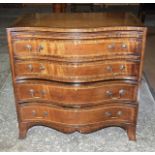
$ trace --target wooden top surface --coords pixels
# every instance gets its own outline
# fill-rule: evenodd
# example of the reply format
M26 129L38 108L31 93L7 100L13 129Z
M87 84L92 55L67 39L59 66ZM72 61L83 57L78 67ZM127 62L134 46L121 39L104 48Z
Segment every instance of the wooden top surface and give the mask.
M143 27L142 23L133 15L129 13L52 13L48 14L36 13L34 14L27 14L19 18L11 27L26 28L24 27L31 28L44 28L63 29L74 29L78 30L87 29L92 29L104 27L123 27L121 26L128 27Z

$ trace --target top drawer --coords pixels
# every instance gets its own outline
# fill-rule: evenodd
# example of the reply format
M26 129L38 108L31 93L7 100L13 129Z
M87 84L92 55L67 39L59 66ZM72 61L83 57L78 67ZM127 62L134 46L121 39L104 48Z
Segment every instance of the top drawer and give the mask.
M101 58L107 56L117 55L121 56L126 55L140 55L141 42L136 39L127 38L121 39L115 38L117 39L106 39L86 40L57 40L37 39L16 40L15 39L13 43L14 55L17 57L26 57L47 56L51 56L56 58L65 59L69 59L73 60L74 59L78 61L82 60L86 58L86 60L89 58Z

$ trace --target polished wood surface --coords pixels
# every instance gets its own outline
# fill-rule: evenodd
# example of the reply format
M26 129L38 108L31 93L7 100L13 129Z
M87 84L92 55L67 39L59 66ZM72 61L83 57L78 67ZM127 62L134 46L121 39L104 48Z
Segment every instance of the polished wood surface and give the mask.
M105 121L110 122L120 121L121 122L127 122L131 123L131 122L135 121L136 107L135 105L127 105L117 104L113 104L106 106L92 108L76 109L63 109L55 107L38 104L36 105L32 103L30 106L22 105L20 109L21 119L23 122L28 121L45 121L50 122L50 121L55 123L67 125L75 125L73 126L84 125L95 124L101 122L101 123Z
M85 29L102 27L106 27L111 26L109 27L118 26L136 26L143 26L141 22L136 17L129 13L58 13L44 14L34 13L36 14L31 14L25 15L17 20L12 27L44 27L53 28L70 29L81 29L85 28Z
M58 83L40 82L42 81L38 82L30 81L32 82L25 82L17 84L16 89L17 95L17 99L20 103L36 101L36 100L44 102L52 102L52 104L57 104L65 106L79 107L85 105L89 106L97 104L104 104L104 102L121 101L136 101L137 91L137 87L136 83L128 82L130 81L124 82L125 81L119 82L117 82L113 81L109 83L110 82L102 82L90 84L79 85L73 84L75 85L63 85Z
M111 14L113 13L82 13L68 14L58 13L56 14L37 14L25 15L17 20L11 27L7 29L10 55L10 59L16 104L17 113L19 125L19 138L25 138L28 129L35 125L44 125L66 133L71 133L77 131L83 133L87 133L101 129L110 126L119 126L126 130L130 140L136 140L136 126L138 111L138 102L139 88L142 74L146 34L147 30L138 20L135 16L125 13Z
M15 69L16 79L30 79L34 78L38 79L40 78L50 80L69 82L87 82L103 80L114 79L133 79L138 80L139 78L139 62L121 60L117 60L113 61L111 60L103 62L98 61L100 62L89 63L91 62L85 63L64 63L47 61L36 61L33 60L29 61L17 61L15 65Z
M13 43L15 55L18 56L32 56L36 55L45 56L52 56L59 57L63 56L68 57L78 57L79 60L81 55L81 57L89 57L100 56L119 55L123 55L121 54L127 55L131 55L131 54L135 55L139 53L140 41L133 38L129 39L129 38L120 39L116 38L118 39L106 39L102 40L97 39L89 40L81 40L83 41L77 40L70 40L66 41L62 40L29 40L18 40Z

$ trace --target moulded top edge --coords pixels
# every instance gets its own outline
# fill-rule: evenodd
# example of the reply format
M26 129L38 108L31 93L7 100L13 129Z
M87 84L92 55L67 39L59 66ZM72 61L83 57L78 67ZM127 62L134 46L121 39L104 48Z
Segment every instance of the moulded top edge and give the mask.
M23 31L31 31L35 32L33 31L52 32L67 32L65 33L69 32L73 33L88 32L94 32L109 31L143 31L147 29L146 27L140 26L142 27L128 26L115 26L109 27L109 26L107 27L103 27L87 28L71 28L73 29L67 28L59 28L43 27L8 27L7 30L9 31L13 31L11 32L16 31L14 32Z

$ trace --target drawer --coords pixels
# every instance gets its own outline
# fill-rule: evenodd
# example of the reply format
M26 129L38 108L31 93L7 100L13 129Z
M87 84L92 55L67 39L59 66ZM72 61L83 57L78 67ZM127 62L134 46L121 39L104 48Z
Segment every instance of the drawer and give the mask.
M87 82L103 80L110 79L131 79L138 80L139 76L139 62L135 62L122 60L108 61L103 61L88 63L64 63L49 61L39 61L36 60L32 61L16 61L15 66L15 71L16 79L30 79L34 78L41 79L46 79L58 81L71 82Z
M141 41L135 40L137 39L127 38L120 39L116 38L118 39L107 39L87 40L52 40L40 39L20 40L14 40L13 44L14 54L14 55L18 57L39 56L49 56L54 57L58 59L74 59L78 61L85 59L92 58L108 56L115 55L121 55L119 56L126 55L137 55L140 51L141 53Z
M30 122L37 121L42 121L54 123L59 123L65 125L87 125L102 122L112 122L127 123L134 122L136 118L137 106L117 104L112 104L107 106L103 106L91 108L75 109L63 108L55 107L44 105L39 105L34 103L30 105L28 105L20 106L20 111L19 109L20 117L22 122L27 121L32 121Z
M43 102L47 102L52 104L56 104L66 106L85 106L92 105L103 104L103 102L122 101L136 101L137 90L137 86L135 83L127 82L118 82L114 81L108 82L103 82L88 84L82 84L84 85L77 84L71 85L57 83L32 81L30 82L25 82L16 84L16 92L17 100L19 103L36 101Z

